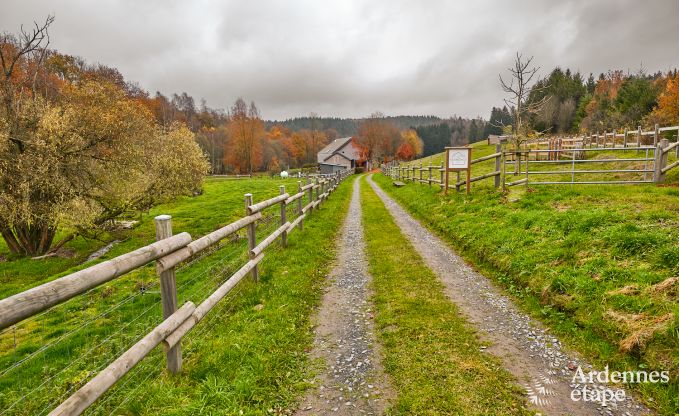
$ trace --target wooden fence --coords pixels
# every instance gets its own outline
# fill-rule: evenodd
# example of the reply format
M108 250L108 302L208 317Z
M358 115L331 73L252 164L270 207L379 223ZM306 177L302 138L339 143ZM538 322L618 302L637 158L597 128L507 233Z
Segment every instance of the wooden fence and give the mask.
M600 149L621 148L643 148L648 146L657 147L661 140L667 139L669 143L679 142L679 126L672 126L660 127L657 123L653 129L644 131L641 126L634 130L615 131L599 133L600 132L571 136L560 136L542 137L531 139L526 142L527 149L544 150L550 150L550 152L542 154L550 159L556 159L564 153L568 158L573 149L594 148ZM491 142L502 143L510 140L511 136L491 136L487 141ZM676 147L676 156L679 157L679 147ZM585 155L581 154L575 158Z
M181 339L194 327L249 273L256 282L259 277L258 265L263 259L265 249L278 239L286 247L288 234L296 228L303 229L303 220L317 209L352 171L346 170L337 174L320 177L313 181L308 178L306 184L298 183L297 193L291 195L280 185L279 196L255 203L252 194L245 194L244 210L245 216L221 228L195 240L186 232L173 235L171 217L167 215L160 215L155 218L157 242L9 297L0 301L0 331L125 274L155 261L160 284L163 321L48 414L53 415L79 415L91 405L162 342L165 350L167 368L172 373L180 373L182 366ZM197 306L189 300L178 308L175 267L215 245L243 228L247 228L248 252L249 260L238 270ZM255 224L263 218L262 211L280 204L280 226L269 235L258 241ZM298 215L296 219L288 221L286 207L296 205ZM303 204L305 197L308 202Z
M433 165L423 166L423 164L416 165L412 164L408 165L402 165L397 162L392 162L382 166L382 173L400 181L409 181L428 184L430 187L434 184L443 188L445 187L445 167L443 162L439 165ZM503 152L502 145L497 144L495 153L471 160L471 166L479 163L494 160L494 168L492 172L470 178L469 182L471 183L490 178L494 178L494 182L496 187L500 186L502 170L501 172ZM448 186L452 189L454 187L458 192L462 186L466 186L467 180L461 178L460 172L456 172L456 179L454 184ZM436 171L436 177L432 174ZM422 174L427 173L426 177Z
M518 150L505 150L502 143L496 144L495 153L471 160L473 173L474 165L488 161L495 161L488 173L472 177L470 183L493 178L495 187L509 187L521 184L526 185L587 184L624 184L661 183L665 181L667 172L679 166L679 159L669 163L669 155L673 150L679 153L679 141L671 143L665 138L657 139L661 132L679 130L678 126L662 129L656 128L653 134L655 145L642 145L640 140L628 141L626 135L621 142L617 143L615 134L595 135L588 136L581 140L553 139L529 142L526 149ZM445 187L445 170L442 162L440 166L432 165L399 164L397 161L382 166L383 173L399 181L410 181ZM466 184L466 179L462 179L458 171L453 187L458 191ZM622 157L608 155L603 158L595 157L603 152L620 153ZM544 179L544 176L560 175L559 180ZM592 175L609 175L602 178L591 179ZM512 176L522 175L523 179L511 180ZM513 166L513 172L507 173L507 165ZM626 179L615 178L620 174L626 174ZM632 156L627 156L626 152L637 152ZM607 169L597 167L591 168L591 165L603 166ZM639 130L640 137L647 133ZM580 176L585 174L585 179L579 180ZM640 168L635 164L644 164ZM606 142L606 137L612 138Z

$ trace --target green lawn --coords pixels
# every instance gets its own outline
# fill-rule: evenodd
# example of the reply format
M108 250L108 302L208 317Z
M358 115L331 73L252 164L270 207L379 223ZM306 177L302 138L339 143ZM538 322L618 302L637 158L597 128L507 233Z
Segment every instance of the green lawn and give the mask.
M470 197L452 192L446 197L435 187L412 183L397 189L386 176L374 175L378 184L435 232L452 244L459 253L494 279L530 312L544 321L569 344L597 363L621 369L657 369L671 371L671 385L643 385L638 388L651 406L671 415L679 410L679 283L676 278L679 273L679 188L670 186L639 185L621 186L556 186L513 189L506 195L492 188L492 183L474 185Z
M399 229L382 203L368 184L362 181L363 221L367 243L367 250L376 310L376 326L384 357L383 364L398 395L390 413L408 415L439 415L443 414L476 415L529 414L520 388L515 385L510 375L503 369L498 359L480 351L481 343L455 307L444 294L442 285Z
M252 192L255 202L278 195L278 185L285 185L290 194L297 192L297 179L278 179L260 178L249 180L242 180L207 178L203 186L204 194L196 197L182 197L173 202L160 205L153 208L142 217L142 221L132 229L106 233L102 233L99 240L89 240L79 237L66 244L65 248L73 256L69 258L59 257L51 257L39 260L11 257L4 241L0 237L0 297L5 297L45 282L59 276L96 263L82 264L88 256L114 239L123 241L97 261L102 261L130 251L155 241L153 217L162 214L172 215L173 230L175 234L182 232L188 232L195 237L204 235L244 215L244 194ZM66 234L66 230L59 232L60 236Z
M164 355L161 348L157 349L91 408L91 414L192 414L208 412L218 414L270 414L269 409L293 409L309 378L305 352L314 341L308 318L320 300L325 275L335 254L334 240L348 208L350 186L345 182L305 223L304 231L294 230L288 238L288 248L282 250L277 243L267 249L261 268L259 285L246 280L198 325L183 341L184 369L182 375L172 376L163 371ZM11 414L45 414L161 321L158 286L154 267L149 265L54 308L49 312L26 321L0 334L0 408ZM236 181L213 179L206 182L203 196L186 198L154 208L137 227L124 233L126 240L105 256L109 258L154 241L153 216L162 213L172 214L175 233L188 230L196 238L243 215L243 193L252 192L256 201L278 194L278 184L285 184L296 192L297 182L266 179ZM245 241L241 232L238 239L228 239L215 251L180 269L177 274L180 305L188 300L198 304L245 262ZM2 262L4 296L36 285L78 268L77 259L10 260ZM271 220L258 226L259 240L279 226L276 207L267 210ZM82 257L105 243L77 242L69 246Z

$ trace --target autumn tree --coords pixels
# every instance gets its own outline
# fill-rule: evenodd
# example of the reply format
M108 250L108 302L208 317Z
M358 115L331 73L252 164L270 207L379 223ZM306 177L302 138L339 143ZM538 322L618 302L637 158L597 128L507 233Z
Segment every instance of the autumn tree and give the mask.
M324 132L319 130L302 129L298 133L305 145L304 158L305 163L315 163L317 154L327 143L327 138Z
M238 98L232 107L229 115L230 119L226 126L228 134L228 141L225 156L225 162L233 167L237 172L250 174L262 165L263 160L262 149L262 140L265 134L264 125L260 117L258 110L253 101L248 108L243 98Z
M83 234L129 210L146 209L159 202L180 194L189 194L199 188L208 166L190 131L179 125L164 129L157 127L149 111L116 83L109 82L103 77L91 77L76 66L51 66L56 62L68 63L69 59L44 59L58 55L47 50L47 29L52 20L48 18L45 24L18 36L4 35L0 40L1 61L3 73L1 90L3 104L0 108L0 231L10 251L20 255L39 255L51 250L58 226L71 232L55 249L73 236Z
M667 125L675 125L679 124L679 73L675 73L674 75L668 74L668 79L664 89L658 98L658 105L650 116L659 123Z
M392 156L396 152L400 139L400 134L397 128L391 123L385 120L384 114L376 112L360 124L358 134L357 141L361 148L366 160L380 159L385 156Z
M419 137L414 129L409 129L401 132L401 142L397 149L396 155L399 159L404 160L410 160L419 155L423 154L423 142Z
M199 188L203 177L207 170L207 164L190 131L178 125L166 130L156 127L150 114L146 109L128 98L113 85L87 82L80 85L70 85L65 88L58 104L48 102L40 97L32 98L32 115L37 123L24 143L23 151L8 145L1 149L0 180L2 187L0 194L0 217L3 237L12 252L25 255L43 254L50 248L58 226L63 225L81 234L110 220L129 210L145 210L158 203L179 194L189 194Z

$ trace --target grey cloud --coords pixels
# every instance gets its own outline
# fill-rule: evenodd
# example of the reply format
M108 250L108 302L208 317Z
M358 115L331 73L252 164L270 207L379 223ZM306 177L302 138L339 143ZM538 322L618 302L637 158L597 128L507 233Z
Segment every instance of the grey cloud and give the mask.
M679 49L676 45L676 18L679 14L679 2L622 0L586 1L500 1L478 0L471 2L390 0L300 1L140 1L126 0L99 2L80 0L5 0L0 18L0 30L16 32L20 26L55 12L56 21L51 31L53 46L63 52L82 56L87 60L117 67L128 79L139 82L145 89L167 93L185 91L198 99L205 98L212 107L227 108L239 95L258 103L264 117L277 119L316 112L323 115L362 116L378 110L388 114L419 114L487 116L492 105L501 105L503 96L496 77L509 66L516 50L533 56L545 74L555 66L596 74L610 69L637 70L641 62L650 72L679 66Z

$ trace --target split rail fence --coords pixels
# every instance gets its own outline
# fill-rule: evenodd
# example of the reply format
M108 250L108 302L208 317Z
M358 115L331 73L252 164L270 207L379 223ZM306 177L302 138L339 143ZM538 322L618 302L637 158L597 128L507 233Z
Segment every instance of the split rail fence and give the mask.
M414 182L438 186L445 188L445 167L443 162L438 165L429 164L428 166L411 164L407 165L402 165L397 162L392 162L382 166L382 172L397 180ZM500 186L502 170L501 171L503 153L502 146L498 144L493 154L488 155L471 160L471 166L487 161L494 160L494 167L492 172L469 178L471 183L489 178L494 178L494 182L496 187ZM462 180L460 172L456 172L456 180L449 187L454 188L458 191L467 184L466 178Z
M525 150L506 150L503 145L507 143L508 136L495 136L496 146L494 153L471 160L473 174L475 164L493 161L493 166L484 163L483 174L471 177L470 183L493 178L495 187L508 187L519 185L596 184L635 184L664 182L669 171L679 166L679 126L663 127L656 125L654 130L644 131L640 127L636 130L598 134L567 138L542 138L529 141ZM400 164L396 161L382 166L383 173L399 181L410 181L444 187L445 165ZM449 187L459 191L466 183L458 171L456 179ZM670 156L674 152L677 160L670 162ZM664 137L676 138L674 144ZM507 165L512 167L508 173Z
M182 339L222 300L250 273L255 282L259 279L258 265L264 257L264 251L279 238L282 248L287 245L288 234L296 228L303 229L304 221L314 210L319 209L325 200L352 171L347 170L313 180L307 177L307 183L298 182L297 192L291 195L285 191L285 186L281 185L278 196L255 203L252 194L245 194L244 203L245 216L200 238L194 240L186 231L173 236L171 216L166 215L155 216L156 242L119 256L28 290L0 300L0 331L6 331L25 320L47 313L54 307L155 261L156 271L159 281L163 320L140 339L130 348L120 355L51 411L48 415L78 415L82 413L155 349L160 343L164 347L168 372L179 373L182 367ZM175 271L178 266L190 262L202 253L210 254L210 250L228 237L232 237L241 229L247 229L247 261L197 306L190 300L178 306L178 291ZM263 238L257 236L257 225L272 219L280 220L275 230ZM280 214L267 217L262 213L267 209L272 209L280 205ZM297 218L288 218L288 207L293 207ZM11 366L10 370L21 364L23 360ZM10 406L22 406L19 400ZM1 371L0 377L8 372Z

